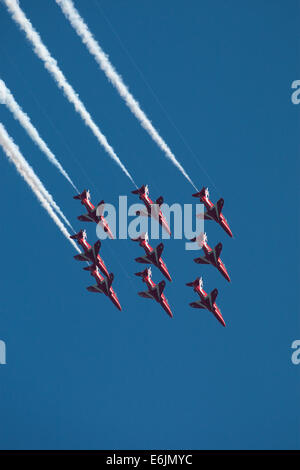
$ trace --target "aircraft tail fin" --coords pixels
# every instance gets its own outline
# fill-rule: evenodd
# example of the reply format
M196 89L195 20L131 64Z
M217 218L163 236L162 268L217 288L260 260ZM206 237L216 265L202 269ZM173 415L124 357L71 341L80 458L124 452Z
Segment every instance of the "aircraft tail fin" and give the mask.
M193 197L200 198L205 197L207 192L207 188L203 187L200 192L198 192L192 195Z
M81 229L78 233L71 235L70 236L71 239L73 239L77 240L81 238L86 238L86 234L85 230L83 230Z
M80 200L87 197L88 195L88 191L84 189L83 192L74 196L73 195L73 199L78 199Z
M198 284L201 289L203 286L203 282L202 277L200 277L196 278L194 281L187 283L186 284L186 285L192 287L196 287Z
M201 232L200 234L196 236L189 240L192 242L197 242L198 245L201 249L206 242L207 244L207 236L205 232ZM204 214L198 214L197 217L200 218L204 218L202 216ZM201 216L202 217L198 217L199 216Z
M139 194L144 192L145 190L145 185L142 185L141 188L131 191L133 195L134 194Z
M135 273L136 276L142 277L146 277L148 274L148 270L147 268L143 271Z
M131 238L132 241L138 242L144 240L148 241L148 236L147 232L143 232L139 237L135 238Z

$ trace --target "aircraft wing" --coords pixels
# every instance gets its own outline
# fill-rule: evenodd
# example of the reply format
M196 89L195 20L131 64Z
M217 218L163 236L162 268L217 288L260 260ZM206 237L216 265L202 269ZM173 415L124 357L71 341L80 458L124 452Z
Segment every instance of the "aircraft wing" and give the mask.
M208 260L204 257L197 257L199 258L195 258L194 261L198 264L210 264Z
M144 298L154 299L153 298L153 297L151 293L147 291L142 291L144 292L138 292L138 295Z
M193 302L189 304L191 305L190 306L194 308L204 309L204 307L198 302Z
M97 284L92 286L87 287L87 290L90 292L98 293L102 293L101 290L100 290L98 285Z
M218 258L219 258L222 250L222 244L221 242L217 244L215 248L216 256Z
M212 304L214 304L216 300L218 293L218 289L214 289L211 293L210 295L211 297Z
M77 255L76 256L75 254L74 259L81 261L87 261L87 256L83 253Z
M157 198L155 203L159 206L159 207L163 204L164 200L162 196L158 197L160 198Z
M158 286L158 288L160 296L162 295L160 294L162 294L165 287L166 283L163 279L161 282L159 282L157 286Z
M94 248L95 256L97 257L99 253L101 245L101 241L99 240L94 244Z
M220 198L217 202L216 204L219 215L220 214L222 210L224 203L224 199L222 198Z
M164 245L165 244L161 243L156 247L156 250L158 258L160 258L164 249Z
M90 215L91 214L86 214L78 216L78 220L86 222L92 222L93 220Z
M136 262L141 263L147 264L151 264L151 260L148 260L150 259L146 256L142 257L139 257L135 259Z

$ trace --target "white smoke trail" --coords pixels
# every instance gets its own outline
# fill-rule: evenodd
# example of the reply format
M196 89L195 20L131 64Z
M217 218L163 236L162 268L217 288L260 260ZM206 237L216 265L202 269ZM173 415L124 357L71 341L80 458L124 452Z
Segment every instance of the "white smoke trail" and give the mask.
M26 165L26 170L28 175L34 180L37 188L49 204L60 216L69 227L73 230L73 228L71 224L66 217L58 205L57 205L52 196L46 189L34 172L34 171L31 167L27 162L26 159L24 165L25 167Z
M82 101L79 98L75 91L66 79L64 75L58 66L57 61L53 58L48 50L41 40L40 36L34 28L31 23L22 10L16 0L3 0L7 7L11 15L14 20L24 32L27 38L31 42L34 51L43 62L45 67L54 79L58 86L58 87L62 89L69 102L73 104L74 108L78 112L85 123L91 130L99 142L110 156L120 167L132 182L136 187L136 185L132 177L115 152L108 142L105 136L100 130L93 120Z
M15 166L20 175L21 175L30 187L44 208L61 231L79 253L80 251L75 242L71 239L66 227L56 214L51 206L44 196L40 189L43 185L31 167L30 167L17 146L7 132L3 125L0 122L0 143L6 156ZM38 180L39 184L36 184Z
M78 190L67 173L56 158L45 142L40 136L37 130L33 125L30 120L29 116L25 113L15 100L13 95L6 85L4 81L0 79L0 103L5 104L12 113L15 119L19 121L19 122L26 131L31 138L46 156L52 164L56 166L57 168L73 187L78 193Z
M87 25L74 6L72 0L56 0L56 2L61 8L64 14L71 24L87 48L109 80L117 90L131 111L140 122L140 123L159 147L197 191L199 191L182 166L178 161L168 146L154 127L149 119L129 90L123 81L122 77L118 74L108 57L102 49L98 42L94 38Z

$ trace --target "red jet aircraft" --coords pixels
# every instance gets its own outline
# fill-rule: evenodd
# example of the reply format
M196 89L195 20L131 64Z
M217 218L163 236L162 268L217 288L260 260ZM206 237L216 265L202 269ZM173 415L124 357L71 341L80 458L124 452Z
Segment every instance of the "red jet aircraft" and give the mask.
M157 199L155 203L150 199L148 185L143 185L142 187L136 190L132 191L133 194L139 194L139 199L143 201L146 207L147 212L141 211L137 211L135 215L139 215L151 217L152 216L159 221L159 224L166 230L169 235L171 235L171 231L165 218L160 209L160 207L163 203L163 197L161 196Z
M220 258L220 256L222 249L222 243L218 243L213 250L208 244L207 241L207 237L205 233L199 236L192 239L191 241L197 241L199 245L204 250L204 256L193 259L198 264L210 264L218 269L220 273L224 276L226 280L230 282L230 278L224 264Z
M231 238L233 236L230 228L227 221L221 212L224 204L224 199L219 199L215 205L210 201L209 197L209 193L207 188L203 187L201 191L192 195L195 197L200 198L200 201L205 205L206 209L204 215L200 214L197 216L200 218L204 216L204 220L213 220L217 222L225 231Z
M218 294L218 289L215 289L209 294L206 293L203 288L203 282L202 278L198 278L193 282L188 283L185 285L193 287L194 291L198 293L200 300L190 303L190 306L194 308L205 309L209 310L225 328L226 325L225 322L219 309L215 302Z
M103 278L100 273L97 266L93 264L83 269L87 271L90 271L91 275L96 279L97 284L92 286L87 287L88 292L100 293L104 293L113 303L119 310L122 310L120 303L117 296L112 287L112 283L114 278L113 272L107 278Z
M84 252L74 256L75 260L84 261L95 263L99 268L103 274L107 277L109 276L109 273L102 258L100 257L99 252L101 245L100 239L92 246L86 241L87 237L85 230L81 230L76 234L69 237L75 239L80 246L84 249Z
M142 263L155 265L170 282L172 280L167 268L166 264L164 262L161 257L164 247L163 243L160 243L157 247L153 249L148 242L149 240L147 232L136 239L131 239L134 241L139 242L139 245L145 249L146 256L142 257L139 257L135 259L138 263Z
M87 214L76 217L81 221L99 223L107 234L112 240L114 238L112 233L107 222L103 216L105 202L102 200L96 207L91 203L90 198L90 191L84 190L82 193L77 195L72 198L81 200L81 204L85 206L88 212Z
M160 304L169 316L173 317L170 307L166 298L163 293L166 283L164 280L155 285L151 278L152 274L151 272L151 268L147 268L142 272L135 273L136 276L142 277L143 282L145 282L149 290L145 292L140 292L138 293L141 297L153 299Z

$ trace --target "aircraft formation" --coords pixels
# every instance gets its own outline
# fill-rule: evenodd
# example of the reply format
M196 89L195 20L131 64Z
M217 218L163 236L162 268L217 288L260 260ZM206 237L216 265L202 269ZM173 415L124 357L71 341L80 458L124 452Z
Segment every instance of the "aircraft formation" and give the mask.
M205 255L194 259L195 263L204 265L209 264L215 267L228 282L231 281L226 268L220 257L221 252L223 247L221 242L216 245L213 249L208 245L206 232L198 235L190 241L198 242ZM209 198L209 193L207 188L203 187L200 192L193 194L193 197L199 198L201 203L203 203L206 209L204 213L198 214L197 217L206 220L212 220L219 224L228 235L232 237L232 232L226 219L222 213L224 202L223 198L219 199L215 205ZM189 303L192 308L206 309L211 312L224 327L226 326L224 319L219 308L216 303L216 299L218 295L218 289L213 289L210 294L206 293L203 287L203 281L202 277L198 277L195 281L187 283L186 285L192 287L195 292L199 295L199 300Z
M79 261L85 261L91 264L84 268L83 269L90 272L96 281L97 284L87 287L88 292L102 293L109 298L118 309L122 310L121 306L116 293L112 287L112 285L114 278L114 274L108 271L104 262L99 253L101 245L101 241L99 239L92 247L87 241L86 231L81 229L78 233L70 236L71 239L73 239L83 248L83 252L73 257ZM103 216L104 206L104 201L102 201L95 207L90 200L90 192L85 190L81 194L75 195L73 199L79 199L86 208L88 212L84 215L78 216L78 220L90 222L91 221L101 225L110 238L113 239L113 235L107 222ZM104 276L101 275L100 271L101 271Z
M145 210L137 211L137 215L155 219L170 236L171 231L165 216L162 212L163 196L158 197L154 203L150 198L148 185L144 185L138 188L132 176L95 121L76 91L72 86L46 45L17 0L3 0L12 19L25 35L34 52L74 110L89 129L107 156L113 160L136 188L132 193L138 196L145 206ZM79 252L76 242L83 251L73 257L77 260L85 262L89 265L83 268L95 278L96 284L87 287L88 292L104 293L120 311L122 307L112 286L115 277L106 266L100 254L101 244L100 239L91 246L87 241L86 231L81 229L78 233L70 235L65 224L72 228L70 223L11 137L0 122L0 145L7 159L14 164L17 171L31 189L45 210L61 232ZM62 8L63 13L81 39L121 98L167 159L174 165L197 192L191 196L199 199L205 206L205 213L197 216L207 221L215 221L232 238L232 233L228 223L222 212L224 201L221 197L215 204L209 198L208 188L203 187L200 192L177 158L129 90L122 78L100 46L72 2L68 0L68 13ZM74 197L86 208L86 213L77 217L82 222L93 222L101 226L111 240L114 236L104 216L105 203L103 199L96 207L92 204L89 191L85 190L80 193L67 172L42 138L27 114L23 111L2 79L0 79L0 103L6 106L44 155L57 169L72 186L77 193ZM143 255L134 259L137 263L151 265L143 271L136 273L147 286L148 290L138 293L141 297L155 299L169 316L174 316L164 293L167 282L162 280L156 284L152 279L151 267L156 267L169 283L173 280L162 257L164 244L160 243L154 248L150 245L147 233L132 241L137 242L144 251ZM226 268L220 257L223 243L219 243L213 248L209 247L206 234L200 234L193 240L199 243L204 255L194 259L196 264L214 266L229 283L230 278ZM198 277L195 281L186 285L192 286L200 299L190 304L194 308L208 309L224 327L225 322L219 309L216 304L218 290L214 288L209 295L204 291L202 277Z
M134 259L138 263L152 265L142 271L135 273L147 286L147 291L137 292L140 297L156 300L169 316L174 317L164 292L166 281L162 280L156 284L152 279L152 271L151 266L155 266L166 279L171 282L172 278L162 257L164 244L160 243L154 248L150 245L148 234L144 232L140 237L131 240L138 243L140 247L144 249L144 256L140 256ZM70 236L84 251L74 256L77 261L84 261L90 264L82 269L90 272L96 281L95 285L87 287L88 292L104 293L118 309L122 309L116 293L112 286L114 274L109 272L100 254L101 243L99 239L92 247L87 241L86 231L81 229L78 233ZM190 241L197 242L203 251L204 255L194 259L195 263L203 265L210 265L216 268L227 281L231 281L225 265L220 257L223 246L220 241L213 249L208 244L206 233L201 233ZM222 325L226 326L224 319L219 308L215 302L218 295L218 289L213 289L208 295L204 290L202 277L198 277L193 281L185 284L193 288L194 292L198 294L199 299L190 303L190 307L209 310ZM143 185L142 187L131 192L138 195L145 205L147 211L137 211L136 215L154 218L170 236L172 234L166 219L161 210L164 198L160 196L154 204L149 195L149 189L147 185ZM101 225L110 238L114 238L111 230L103 215L105 204L103 200L96 206L91 203L89 191L85 190L80 194L75 195L74 199L80 200L87 210L87 214L78 216L78 220L88 222L94 222ZM210 201L207 187L192 196L199 198L201 203L205 204L206 212L196 215L207 220L212 220L219 224L231 238L232 233L227 221L222 213L224 199L219 199L215 205Z
M92 263L82 269L90 272L96 281L95 285L87 287L88 292L104 293L113 303L121 311L121 305L115 292L112 286L114 278L114 274L109 272L103 260L100 255L101 242L99 239L92 247L87 241L87 236L86 231L82 229L77 233L69 237L76 241L83 250L83 252L74 256L75 260ZM114 238L111 230L103 215L105 204L103 200L95 207L91 201L90 191L85 190L80 194L75 195L74 199L80 200L87 210L87 214L78 216L78 220L88 222L94 222L101 225L110 238ZM171 282L171 277L165 264L161 257L164 247L163 242L153 249L149 243L148 234L146 233L134 240L145 250L145 256L136 258L137 263L150 264L157 267L166 278ZM149 291L137 293L142 297L154 299L160 304L170 317L173 316L167 300L163 292L166 284L164 280L160 282L156 285L152 279L152 275L151 268L147 268L135 275L142 277L142 281L146 283ZM140 199L143 201L146 207L146 211L137 211L136 215L140 215L148 217L154 217L165 230L171 235L171 232L165 218L159 207L163 204L163 197L158 198L155 205L149 197L148 186L143 186L131 193L138 194Z

